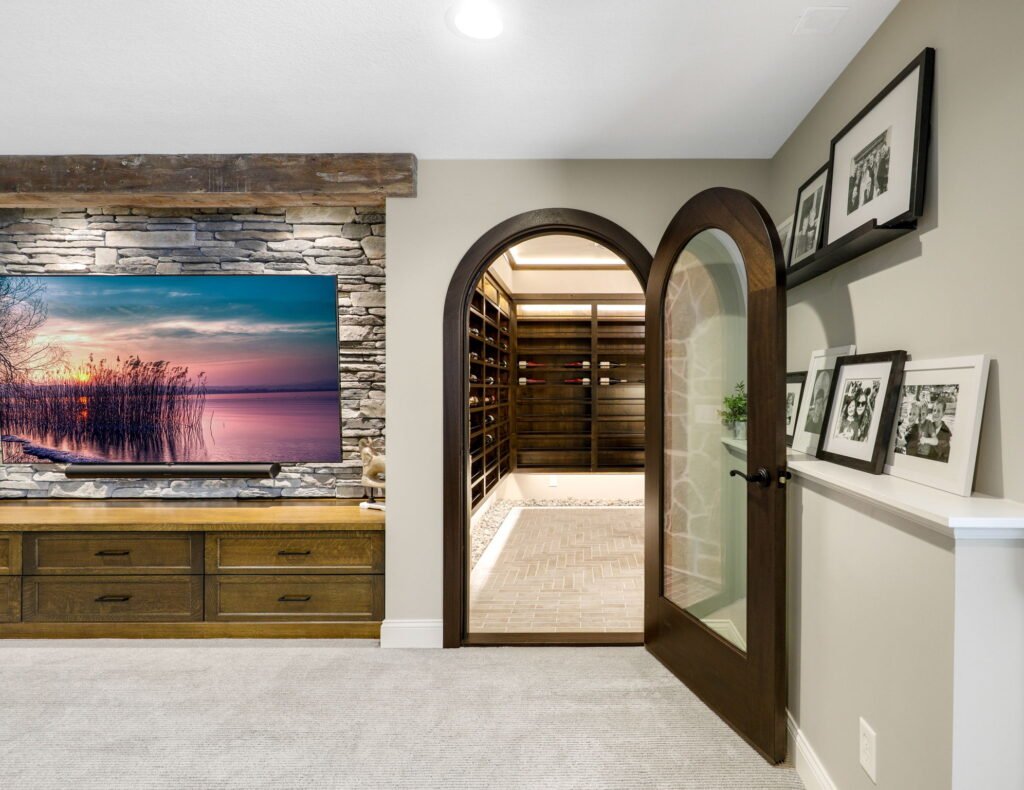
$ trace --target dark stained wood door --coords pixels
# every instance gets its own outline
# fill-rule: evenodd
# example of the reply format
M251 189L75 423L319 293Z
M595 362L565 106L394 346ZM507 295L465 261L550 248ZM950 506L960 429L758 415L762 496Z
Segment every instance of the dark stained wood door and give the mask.
M646 409L647 419L645 562L645 640L647 649L771 762L784 760L786 747L785 564L785 313L784 266L780 242L772 220L756 199L733 189L715 188L696 195L675 215L656 252L647 289L646 320ZM718 411L740 383L749 396L745 434L723 426Z

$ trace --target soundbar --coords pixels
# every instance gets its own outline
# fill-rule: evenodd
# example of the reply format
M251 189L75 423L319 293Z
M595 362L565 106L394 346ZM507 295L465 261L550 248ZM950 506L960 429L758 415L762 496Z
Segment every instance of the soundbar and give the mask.
M281 465L277 463L265 464L117 464L95 463L74 463L67 466L64 473L69 478L100 478L104 479L123 478L137 479L146 478L164 479L203 478L247 478L264 479L277 477L281 470Z

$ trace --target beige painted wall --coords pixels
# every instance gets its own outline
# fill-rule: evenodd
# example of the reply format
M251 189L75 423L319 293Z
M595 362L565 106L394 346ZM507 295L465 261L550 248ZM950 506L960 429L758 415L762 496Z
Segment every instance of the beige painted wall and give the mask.
M995 358L985 410L975 490L1024 501L1024 410L1017 407L1024 384L1024 361L1019 334L1024 275L1018 237L1022 207L1019 178L1024 171L1024 147L1020 143L1024 114L1021 92L1024 52L1019 39L1024 27L1024 4L1018 0L903 0L771 161L771 186L764 203L779 221L793 213L797 187L828 158L830 140L882 87L927 45L937 48L932 142L926 212L915 232L789 293L789 370L803 370L812 349L855 342L860 352L905 349L918 359L990 352Z
M954 557L952 542L888 513L801 480L789 490L789 709L837 788L844 790L874 790L875 786L859 765L859 717L863 717L877 733L877 788L884 790L947 790L951 787L953 683Z
M386 616L389 621L441 619L442 613L442 316L444 300L454 270L468 248L491 227L520 212L547 207L569 207L593 211L627 228L653 253L670 219L688 198L707 187L725 185L763 194L766 190L767 161L421 161L418 199L388 200L388 432L389 488L387 546Z
M902 348L921 359L987 352L994 356L976 479L976 491L1024 500L1024 413L1016 407L1024 380L1024 358L1018 338L1024 278L1016 237L1022 201L1016 174L1024 173L1024 150L1020 145L1024 108L1019 98L1024 53L1017 40L1024 27L1024 5L1017 0L903 0L773 159L766 205L779 221L792 214L797 187L828 158L830 138L926 45L936 47L936 77L927 208L918 231L789 293L789 370L804 369L812 349L855 342L861 352ZM864 716L879 734L879 789L1017 787L1024 777L1019 748L1003 749L1002 737L1020 740L1024 701L1020 694L1021 629L1013 625L1005 643L1008 660L982 660L962 637L961 623L988 622L986 611L999 611L1009 625L1021 622L1020 557L990 566L986 589L1000 590L999 608L961 602L961 590L973 583L961 570L960 552L983 553L973 546L953 552L900 521L807 486L795 486L790 521L790 705L800 727L839 789L874 789L857 760L858 716ZM954 783L952 757L954 728L959 759ZM955 717L953 697L954 655L958 690ZM958 600L954 643L954 589ZM978 579L986 576L973 562Z

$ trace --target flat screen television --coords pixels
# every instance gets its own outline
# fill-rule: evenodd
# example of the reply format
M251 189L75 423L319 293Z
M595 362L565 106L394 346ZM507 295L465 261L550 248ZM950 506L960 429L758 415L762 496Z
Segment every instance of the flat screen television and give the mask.
M341 460L336 277L266 275L92 276L0 276L0 445L5 463L138 464L259 464L337 462Z

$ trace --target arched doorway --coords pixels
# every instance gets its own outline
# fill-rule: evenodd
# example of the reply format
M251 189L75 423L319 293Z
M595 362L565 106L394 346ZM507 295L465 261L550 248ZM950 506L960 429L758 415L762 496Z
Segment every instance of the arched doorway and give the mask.
M622 227L598 215L575 209L554 208L526 212L502 222L483 235L463 257L450 283L444 310L444 419L444 647L462 646L466 630L466 539L470 510L467 488L467 418L465 388L468 354L466 332L467 318L476 283L488 267L502 251L532 238L557 234L578 236L598 243L618 255L635 275L642 288L646 286L653 257L636 238ZM546 643L561 641L551 637Z

